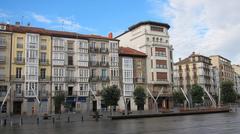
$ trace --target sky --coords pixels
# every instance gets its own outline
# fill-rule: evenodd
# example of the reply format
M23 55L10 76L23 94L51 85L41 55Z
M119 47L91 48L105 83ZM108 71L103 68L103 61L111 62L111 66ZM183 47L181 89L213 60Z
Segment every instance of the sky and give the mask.
M205 56L216 55L220 55L232 61L233 64L240 64L240 11L240 0L156 0L20 0L1 0L0 11L0 22L4 22L12 24L19 20L23 25L27 25L28 22L33 26L57 30L71 31L86 34L97 34L105 36L110 32L113 32L114 37L127 30L128 27L140 21L144 21L149 20L167 23L172 27L169 29L170 39L170 43L174 48L174 58L176 62L178 58L185 58L193 52L205 55Z

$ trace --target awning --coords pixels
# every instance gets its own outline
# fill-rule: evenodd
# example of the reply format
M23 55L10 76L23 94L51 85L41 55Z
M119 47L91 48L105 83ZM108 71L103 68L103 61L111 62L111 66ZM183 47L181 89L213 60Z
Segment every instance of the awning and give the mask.
M76 101L76 97L67 97L66 99L66 103L75 103Z
M78 97L78 102L86 102L87 97Z

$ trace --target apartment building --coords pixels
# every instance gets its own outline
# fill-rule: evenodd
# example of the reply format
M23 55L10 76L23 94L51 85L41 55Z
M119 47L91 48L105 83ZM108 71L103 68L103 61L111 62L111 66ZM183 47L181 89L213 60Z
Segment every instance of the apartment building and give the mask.
M186 91L191 89L192 87L192 85L197 84L204 88L209 92L212 94L214 94L216 93L214 88L213 86L214 82L213 81L213 77L214 75L212 71L211 62L210 58L207 57L193 52L191 55L184 59L183 60L179 59L179 61L174 64L174 87L177 89L181 88L185 90Z
M75 33L70 33L54 31L53 36L57 34L57 37L53 37L52 64L53 62L52 71L52 83L53 89L52 93L53 98L58 93L64 93L66 97L66 103L70 105L70 110L83 112L88 111L94 111L106 108L101 98L100 93L103 88L112 85L119 85L119 81L118 53L118 40L110 38L112 36L106 37L99 36L93 35L79 35ZM57 110L53 108L53 111Z
M232 65L234 72L234 89L239 95L240 91L240 65Z
M8 99L4 105L4 111L9 113L33 115L41 113L50 113L55 111L54 98L58 93L62 93L66 96L65 101L70 107L70 110L80 111L93 110L98 110L105 107L102 101L99 92L105 87L111 85L119 85L118 48L118 44L119 40L112 38L112 34L107 37L95 35L85 35L76 33L50 30L27 26L21 26L19 23L15 25L1 24L0 35L0 72L1 76L0 85L0 94L1 92L0 102L3 100L7 93L7 89L11 87L11 92L7 96Z
M4 31L6 30L6 26L2 25L0 25L0 61L0 104L2 104L4 100L5 95L6 97L7 92L11 86L10 83L10 66L11 48L11 35L12 33ZM7 112L8 113L10 112L12 107L11 106L11 97L8 97L5 102L2 108L2 112L5 113Z
M139 107L135 104L133 97L133 93L136 87L140 86L146 89L147 85L147 79L146 65L146 61L147 55L144 53L133 49L128 47L120 47L119 55L120 59L119 61L120 67L120 86L122 93L123 98L120 98L119 105L121 110L124 110L126 107L128 111L145 110L149 109L148 108L148 104L146 102L145 106Z
M147 87L153 96L156 98L159 92L161 92L159 97L157 101L158 103L158 107L162 109L170 108L172 105L172 100L173 70L173 58L172 54L173 48L169 43L169 36L168 31L170 27L168 24L158 22L148 21L140 22L134 25L129 27L127 31L123 33L115 38L120 40L120 46L127 46L140 51L147 55L147 59L146 64L147 64L146 69L148 73L147 76L147 82L148 86ZM149 97L148 104L149 102L149 109L155 109L155 107L153 99Z
M94 112L95 111L99 109L105 109L106 107L103 101L100 96L100 93L102 89L108 86L113 85L118 85L119 87L119 81L118 83L119 78L118 57L116 54L118 54L118 41L103 39L98 39L90 38L89 41L89 60L90 66L89 64L90 74L90 88L92 92L90 93L95 94L91 105ZM108 37L111 39L111 36Z
M212 66L215 67L216 67L216 68L219 72L219 82L221 83L222 81L229 80L233 82L234 80L234 73L231 63L231 61L219 55L214 55L209 57L211 60Z
M11 85L12 89L11 91L13 100L12 108L13 106L12 112L15 114L26 114L31 115L36 114L40 111L46 113L50 111L49 106L50 108L50 101L49 96L51 84L51 78L50 80L51 72L51 37L47 35L43 32L36 28L31 28L18 26L9 25L7 30L13 32L12 36L11 63Z

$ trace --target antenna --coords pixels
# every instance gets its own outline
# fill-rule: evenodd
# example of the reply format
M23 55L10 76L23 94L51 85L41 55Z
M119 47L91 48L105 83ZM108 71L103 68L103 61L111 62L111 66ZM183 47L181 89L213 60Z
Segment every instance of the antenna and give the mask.
M23 25L24 16L21 16L21 25Z
M62 30L63 32L64 21L62 21Z

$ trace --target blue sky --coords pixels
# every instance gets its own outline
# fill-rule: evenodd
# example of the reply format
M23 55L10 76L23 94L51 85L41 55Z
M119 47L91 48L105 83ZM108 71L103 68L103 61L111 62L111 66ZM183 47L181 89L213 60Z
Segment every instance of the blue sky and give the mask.
M127 29L131 25L138 22L138 21L149 20L161 21L162 19L158 16L154 15L151 11L152 6L150 0L23 0L19 1L7 0L0 7L0 11L8 15L0 17L0 21L10 21L10 23L14 23L15 21L19 21L25 24L30 22L32 26L43 27L53 29L81 32L82 33L100 34L105 35L109 32L119 33Z
M25 26L29 21L32 26L41 27L50 29L79 32L85 34L98 34L106 36L109 32L113 32L114 36L115 36L125 31L130 26L140 21L151 20L165 23L169 23L171 27L169 31L170 37L170 43L174 48L174 56L175 62L179 57L184 58L190 55L194 51L197 53L207 56L212 55L220 55L231 60L236 64L240 64L240 44L239 46L240 38L240 15L238 15L240 7L240 0L229 0L227 3L226 0L1 0L0 11L0 22L5 22L9 21L12 24L18 21L22 22Z

